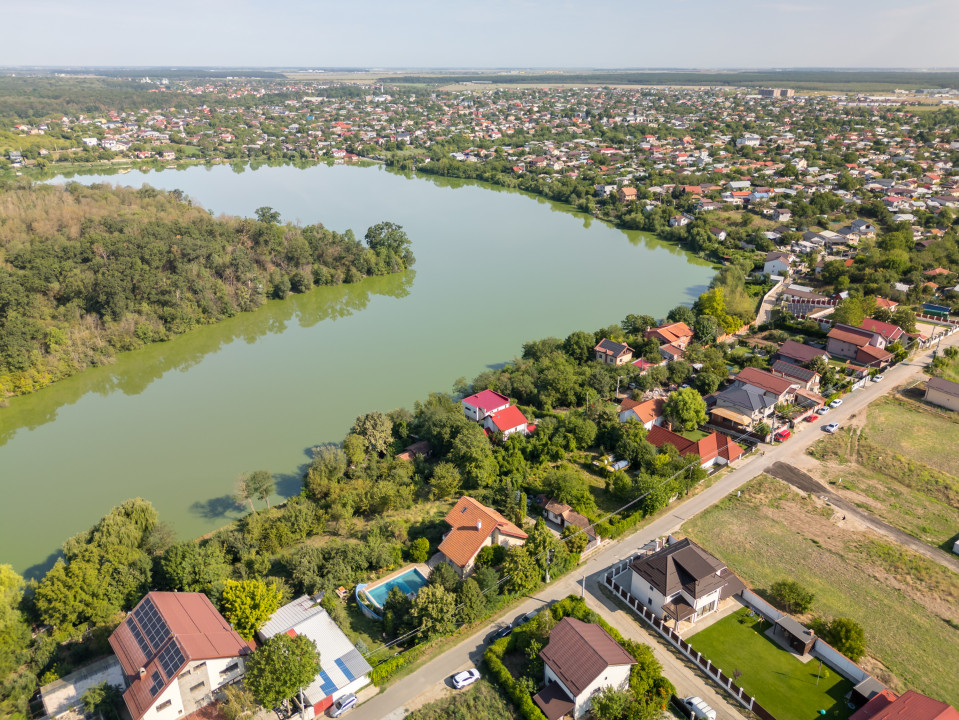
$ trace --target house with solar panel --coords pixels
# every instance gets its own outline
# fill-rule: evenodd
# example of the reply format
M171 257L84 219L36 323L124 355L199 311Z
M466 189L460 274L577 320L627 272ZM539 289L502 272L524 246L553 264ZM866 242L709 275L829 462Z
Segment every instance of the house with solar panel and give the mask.
M109 642L121 664L126 684L123 697L132 720L170 720L183 717L212 702L216 691L241 679L245 671L245 659L251 652L250 644L244 641L202 593L149 592L110 636Z
M370 683L368 675L372 668L330 616L317 602L318 598L305 595L276 610L257 633L262 642L283 632L291 636L303 635L313 640L320 654L321 670L312 683L303 689L304 707L307 718L319 716L339 698L350 693L355 693Z

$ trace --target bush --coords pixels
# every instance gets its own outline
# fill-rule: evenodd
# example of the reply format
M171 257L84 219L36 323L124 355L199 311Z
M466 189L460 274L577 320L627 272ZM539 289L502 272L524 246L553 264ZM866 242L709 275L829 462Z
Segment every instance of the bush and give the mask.
M480 567L496 567L502 564L505 559L506 553L506 547L499 545L490 545L482 548L479 552L476 559L476 565Z
M413 541L409 548L409 560L416 563L425 563L429 559L430 553L430 548L429 541L425 538L421 537Z
M770 598L777 607L789 613L805 613L811 609L815 596L794 580L782 580L774 583L769 590Z
M509 638L502 638L492 644L484 654L484 660L491 680L500 686L521 714L527 720L546 720L546 716L535 703L526 688L515 680L502 662L502 656L506 651Z
M424 645L418 645L405 652L397 655L375 666L370 672L368 676L372 684L377 686L381 686L390 679L403 668L412 663L421 655L426 646Z

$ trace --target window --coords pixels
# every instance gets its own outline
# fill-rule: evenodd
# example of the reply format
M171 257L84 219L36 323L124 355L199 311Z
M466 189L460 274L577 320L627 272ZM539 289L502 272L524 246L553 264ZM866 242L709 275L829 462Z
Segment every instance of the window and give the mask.
M649 585L649 589L651 593L652 592L654 591L654 587L651 585Z
M168 700L156 706L156 712L162 711L172 706L172 700Z
M234 663L219 672L221 675L225 675L234 672L239 668L238 663Z
M201 689L205 686L205 682L201 682L191 687L190 690L191 693L195 692L200 689Z

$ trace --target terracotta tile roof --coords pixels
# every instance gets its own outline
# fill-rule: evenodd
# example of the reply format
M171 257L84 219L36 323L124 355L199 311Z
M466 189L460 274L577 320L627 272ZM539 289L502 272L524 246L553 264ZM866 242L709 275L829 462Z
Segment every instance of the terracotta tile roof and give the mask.
M462 568L467 566L489 537L498 529L500 533L513 537L526 540L527 534L496 511L483 505L471 497L463 496L448 513L445 520L452 528L437 549L458 566Z
M550 633L549 642L539 653L567 689L577 697L610 666L635 664L636 660L609 635L601 626L566 617L559 622Z
M688 342L694 335L693 331L685 323L677 322L646 330L645 338L655 338L665 343L669 344L679 342Z
M640 422L645 423L651 422L657 418L662 417L665 400L662 398L654 398L644 401L637 401L629 399L625 400L619 407L619 412L624 412L629 410L633 410Z
M852 329L848 330L839 327L835 327L827 333L827 338L834 339L861 347L869 343L872 334L867 331L853 332Z
M235 657L247 654L250 648L215 608L204 593L151 592L147 594L110 636L109 641L131 683L123 696L133 720L139 720L151 706L156 698L172 683L185 665L191 661Z
M694 454L698 455L703 464L719 456L730 462L734 461L743 455L743 449L726 435L715 431L710 435L696 442L690 440L665 428L654 425L647 434L646 440L656 447L659 448L668 443L674 446L682 456Z
M781 377L775 375L769 372L753 367L746 367L734 377L744 384L754 386L780 396L787 392L795 383L794 381Z
M850 717L850 720L959 720L959 712L947 703L939 701L912 690L908 690L901 696L896 699L894 694L888 691L877 695ZM890 694L893 698L890 703Z
M892 324L883 322L870 318L866 318L860 326L863 329L869 332L878 333L888 341L892 341L897 339L903 335L903 331L899 326Z
M886 362L894 356L887 351L871 345L865 345L857 349L857 362L865 364L872 364L878 362Z

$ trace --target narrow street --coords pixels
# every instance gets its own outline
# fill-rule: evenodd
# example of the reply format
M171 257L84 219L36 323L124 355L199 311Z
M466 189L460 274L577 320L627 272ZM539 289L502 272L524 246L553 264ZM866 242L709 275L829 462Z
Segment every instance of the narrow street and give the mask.
M625 635L647 643L652 646L668 677L681 695L695 694L702 697L717 710L718 720L740 720L743 716L738 710L739 706L700 673L684 663L667 648L667 644L640 625L606 598L598 588L598 582L607 568L632 555L647 542L678 530L685 521L713 505L774 464L802 456L813 443L823 436L819 426L810 424L783 443L767 449L725 475L710 487L684 501L675 504L631 535L606 545L576 570L513 608L505 618L509 620L571 594L580 594L584 576L588 604ZM406 708L422 694L448 682L448 677L463 668L481 665L486 636L501 623L491 623L407 676L398 681L351 713L352 720L397 720L406 714ZM843 405L829 412L830 421L842 424L874 400L921 375L932 354L929 349L887 371L883 383L868 383L864 388L846 396ZM959 338L959 334L943 340L942 346L955 344Z

